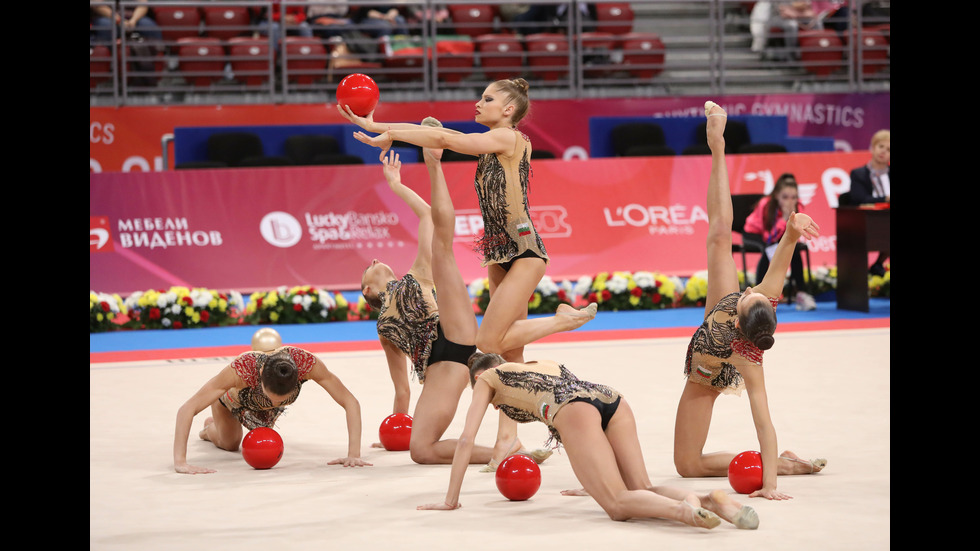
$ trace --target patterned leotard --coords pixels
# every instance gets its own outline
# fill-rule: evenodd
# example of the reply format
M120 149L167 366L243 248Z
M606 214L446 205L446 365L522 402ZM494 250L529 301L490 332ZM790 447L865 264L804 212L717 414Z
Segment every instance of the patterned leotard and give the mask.
M548 364L529 365L508 363L484 371L478 378L489 384L494 391L492 403L512 419L521 423L536 421L545 423L551 435L547 445L553 440L560 444L562 439L552 424L555 416L562 407L574 399L580 398L599 401L606 404L613 404L620 396L619 392L608 386L580 380L563 365L555 366Z
M438 325L439 319L436 292L431 281L425 280L419 281L410 272L400 279L391 281L387 284L386 289L379 297L382 302L382 306L377 323L378 334L390 341L409 356L413 366L413 372L419 383L424 383L425 371L432 346L438 335Z
M514 151L509 155L489 153L479 155L475 178L475 187L484 223L483 235L477 239L476 248L483 256L482 265L506 262L529 250L547 262L548 258L544 245L531 220L527 194L529 185L531 144L528 137L515 129L517 137Z
M273 427L277 419L283 412L286 406L295 402L306 379L316 362L315 356L304 350L289 346L285 346L272 353L253 351L242 353L230 365L246 384L244 388L234 388L227 391L219 400L249 431L258 427ZM279 406L274 406L262 391L260 376L262 366L271 358L277 355L287 355L296 365L298 372L298 380L296 386Z
M687 350L684 372L689 381L712 387L722 393L740 395L744 386L744 381L738 369L753 364L762 365L763 351L744 338L735 324L738 317L736 305L742 292L734 292L722 297L707 315L692 337ZM776 298L768 297L774 310L778 302Z

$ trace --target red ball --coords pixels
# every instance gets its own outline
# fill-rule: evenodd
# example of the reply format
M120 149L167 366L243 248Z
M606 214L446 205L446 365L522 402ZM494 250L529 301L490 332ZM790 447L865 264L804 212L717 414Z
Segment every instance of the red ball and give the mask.
M410 443L412 424L412 417L407 414L401 413L395 413L385 418L381 424L379 430L379 437L384 448L389 451L404 451L409 449Z
M531 498L539 489L541 482L541 475L539 467L531 457L519 454L514 454L504 459L497 468L495 476L497 488L503 496L512 501L522 501Z
M248 432L243 439L241 446L243 459L255 469L268 469L277 464L283 455L284 447L282 438L274 429L266 427L258 427Z
M379 90L375 81L367 75L359 73L354 73L343 78L338 85L336 95L338 103L342 106L348 106L358 116L365 116L374 110L379 100Z
M761 454L756 451L745 451L735 456L730 463L728 470L728 479L733 489L740 494L749 494L762 488L763 484L763 472Z

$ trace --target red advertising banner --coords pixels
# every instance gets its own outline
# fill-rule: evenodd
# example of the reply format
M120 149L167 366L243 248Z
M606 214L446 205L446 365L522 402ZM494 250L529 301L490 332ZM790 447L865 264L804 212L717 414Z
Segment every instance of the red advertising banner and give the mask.
M362 271L374 257L401 273L408 269L416 253L417 218L389 189L379 165L334 166L90 174L90 289L119 294L177 285L249 292L299 284L329 289L358 289ZM654 271L683 277L705 268L706 192L711 160L707 156L596 159L581 161L535 160L529 195L535 226L543 237L551 260L547 273L554 280L573 279L605 270ZM802 203L821 228L822 237L809 243L812 266L836 265L835 205L837 196L849 189L849 170L868 161L866 152L728 156L728 170L733 193L767 193L780 173L795 173ZM471 244L483 227L473 187L475 162L456 162L443 164L457 213L457 261L466 283L487 274ZM430 184L424 164L403 165L403 181L427 199Z
M550 151L563 159L584 159L589 157L589 119L593 117L635 116L640 117L703 117L704 100L711 99L721 104L730 115L786 115L789 136L833 138L836 151L867 151L874 131L890 127L890 93L835 94L786 94L736 95L720 97L683 97L532 100L532 108L520 127L532 140L536 149ZM90 172L146 172L173 169L173 151L168 152L167 166L163 166L163 137L181 127L224 127L266 125L330 125L347 123L326 99L322 104L243 105L90 107ZM476 97L471 101L423 102L386 102L383 88L374 119L389 122L417 122L430 115L445 121L473 121Z

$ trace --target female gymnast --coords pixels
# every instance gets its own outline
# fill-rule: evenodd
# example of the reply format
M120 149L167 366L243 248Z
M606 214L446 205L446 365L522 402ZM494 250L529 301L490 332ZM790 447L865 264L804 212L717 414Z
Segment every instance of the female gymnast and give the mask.
M597 308L594 303L580 309L561 306L552 322L560 327L556 328L527 319L527 300L545 273L548 257L544 244L531 219L527 193L531 171L530 162L532 148L528 137L517 129L517 125L527 112L529 105L527 80L518 79L494 81L486 88L476 106L475 121L489 127L487 132L467 134L444 128L435 128L405 123L388 124L373 121L373 112L362 118L338 104L338 109L346 119L377 136L370 137L362 132L353 134L360 141L387 151L396 140L427 148L449 149L465 154L478 156L475 185L484 223L484 233L478 242L488 274L491 299L478 328L476 344L481 351L503 354L508 360L522 360L525 345L558 330L573 329L594 318Z
M461 394L467 383L466 361L476 350L477 323L469 294L457 267L453 250L455 215L441 166L442 149L423 148L423 156L430 177L432 207L401 181L399 156L394 152L382 153L383 171L389 186L396 195L408 204L419 219L419 246L417 255L409 271L399 279L388 265L374 260L362 275L362 291L367 301L379 310L378 332L396 388L396 409L408 410L408 387L406 357L411 360L415 376L424 386L416 404L410 441L410 454L414 462L425 464L446 464L452 461L456 441L440 440L454 417ZM498 460L521 449L516 437L516 427L502 416L500 429L495 447ZM476 463L491 463L495 449L481 446L475 449L471 459ZM537 461L543 461L551 452L544 450L529 454ZM442 123L428 116L422 126L440 127ZM397 391L403 384L404 392Z
M186 458L188 438L194 416L210 405L212 416L207 418L198 436L224 450L237 451L243 438L243 425L250 430L259 427L272 427L288 405L295 403L304 382L314 380L345 410L348 435L348 455L331 461L327 465L359 466L372 465L360 458L361 418L359 402L335 375L329 371L321 360L309 352L292 346L282 346L270 351L249 351L240 355L201 387L177 412L173 455L175 472L187 474L214 473L213 469L189 465Z
M608 386L580 380L564 366L552 361L535 361L524 363L507 363L500 355L476 353L470 360L470 381L473 388L473 396L462 433L458 440L450 476L449 488L444 503L421 505L418 509L452 510L460 507L460 492L473 442L487 409L491 404L518 422L540 421L546 424L553 439L563 446L574 473L588 495L592 496L612 520L623 521L633 518L660 518L676 520L692 526L710 529L718 526L723 519L742 529L756 529L759 523L756 511L730 498L724 490L715 490L700 496L678 488L653 485L649 479L638 438L634 414L623 395Z
M827 464L825 459L805 461L787 450L777 458L777 441L768 406L762 362L763 351L771 348L776 324L775 309L796 244L801 236L810 239L819 235L819 226L806 214L794 213L788 218L785 232L771 257L771 264L764 278L756 287L740 292L735 264L731 252L732 205L724 149L724 131L728 115L719 105L709 101L705 104L707 141L711 151L712 161L707 197L709 227L707 240L708 286L704 321L694 334L686 353L685 372L688 382L684 386L676 414L674 440L674 463L678 473L684 477L727 476L727 469L735 454L723 452L703 453L715 400L722 393L740 394L743 388L747 391L761 450L763 469L763 487L749 496L780 500L792 497L777 490L776 475L817 473Z

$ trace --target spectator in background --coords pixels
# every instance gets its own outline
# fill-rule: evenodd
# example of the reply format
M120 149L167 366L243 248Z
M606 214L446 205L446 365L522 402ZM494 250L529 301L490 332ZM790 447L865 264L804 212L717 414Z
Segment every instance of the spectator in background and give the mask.
M350 32L353 28L350 9L346 2L328 1L312 2L306 9L306 19L314 34L319 37L325 39L342 36L346 32Z
M871 203L890 203L890 130L880 130L872 136L870 148L871 158L867 164L853 169L850 173L850 203L856 205ZM885 271L883 264L889 257L889 251L879 251L877 260L868 268L870 273L883 276Z
M372 5L356 8L352 13L352 20L357 24L360 31L373 38L379 38L383 36L400 35L408 34L407 22L405 17L396 5Z
M768 270L771 258L781 237L785 233L787 221L792 214L803 211L798 199L798 187L794 174L786 173L778 178L771 193L760 200L751 214L747 217L744 227L745 232L761 235L765 250L760 257L755 276L755 282L761 282ZM790 280L795 293L796 310L813 311L816 307L814 298L804 291L806 284L800 250L794 250L790 265Z
M271 36L276 52L281 52L281 42L283 36L313 37L313 32L307 20L306 7L301 5L291 6L285 6L285 14L279 0L272 0L271 8L262 8L255 23L259 34L265 36Z
M411 24L420 28L433 20L438 26L447 23L450 19L450 13L445 4L434 4L429 7L411 6L407 7L408 13L407 21Z
M503 23L511 23L514 31L523 35L535 34L547 30L547 25L556 14L556 8L552 6L536 4L501 4L499 8L500 18Z
M758 2L754 5L750 20L750 31L753 35L752 50L761 53L764 60L786 61L792 59L799 59L798 38L799 30L818 30L823 28L823 23L814 7L814 3L808 0L797 0L786 2ZM780 29L784 44L784 48L777 51L766 48L772 27Z
M90 21L93 37L96 42L108 45L112 44L112 27L114 23L118 25L117 38L125 31L127 39L140 39L148 43L162 45L162 32L156 21L150 16L147 0L138 0L140 5L135 7L129 6L124 9L120 8L118 0L114 1L114 8L110 6L111 2L107 2L103 4L90 5Z

